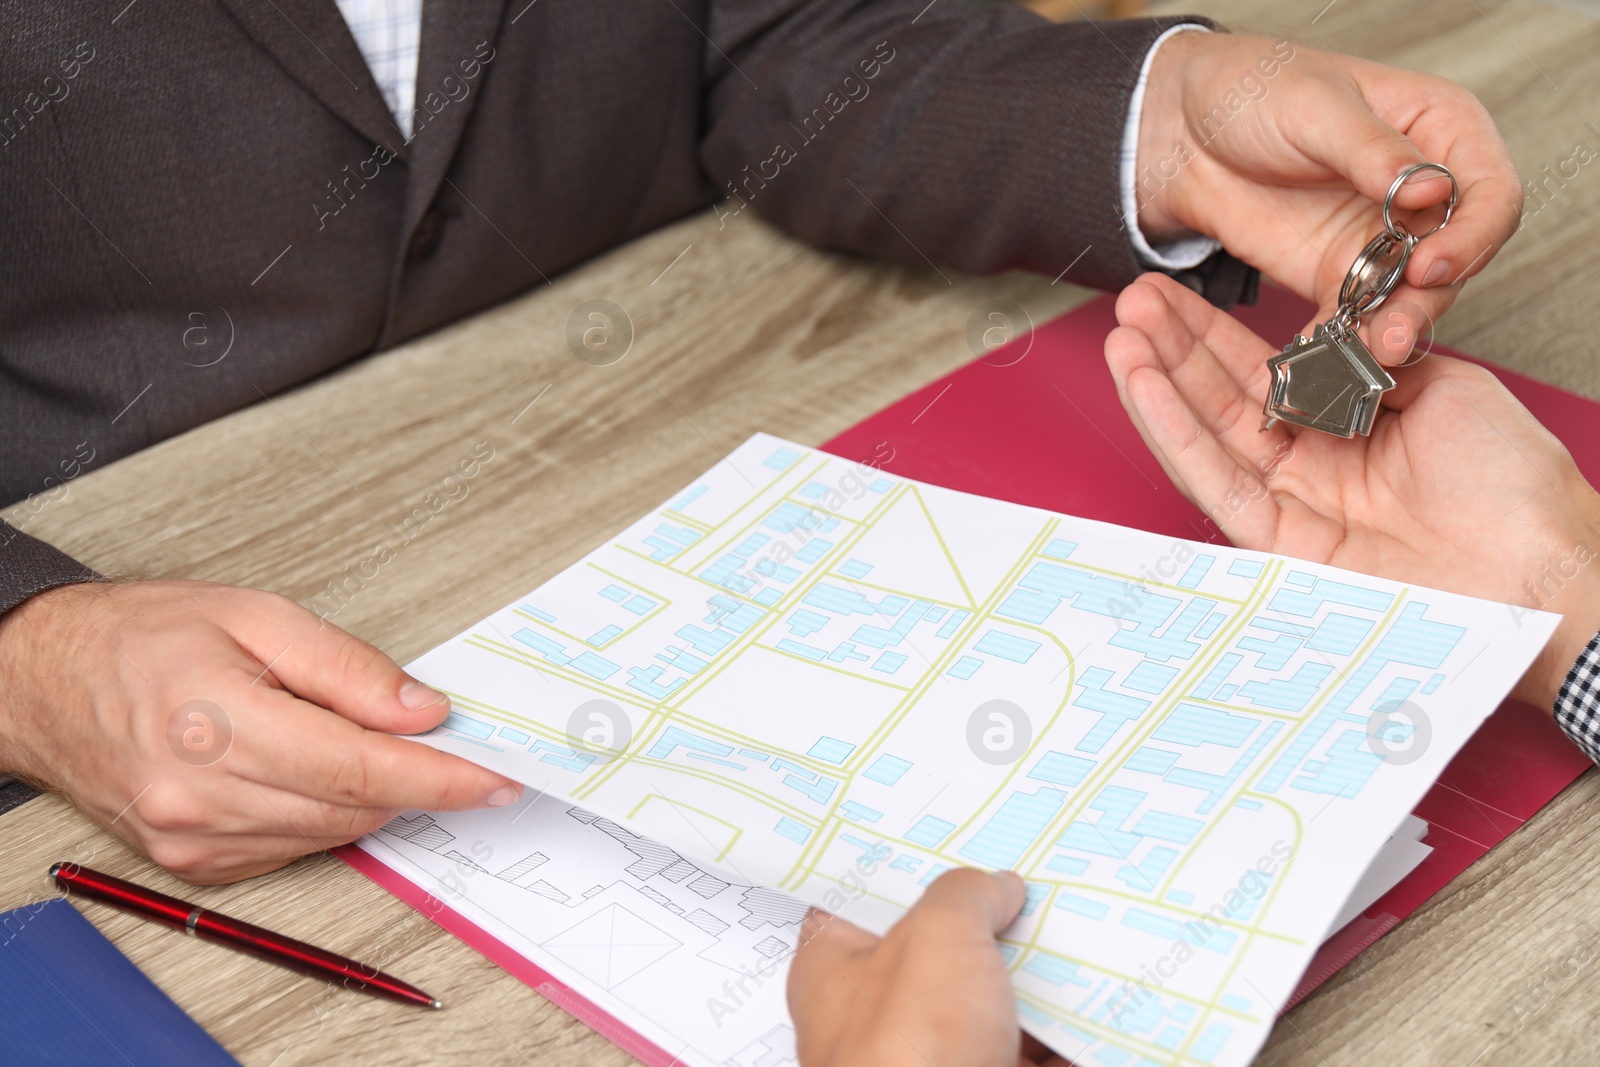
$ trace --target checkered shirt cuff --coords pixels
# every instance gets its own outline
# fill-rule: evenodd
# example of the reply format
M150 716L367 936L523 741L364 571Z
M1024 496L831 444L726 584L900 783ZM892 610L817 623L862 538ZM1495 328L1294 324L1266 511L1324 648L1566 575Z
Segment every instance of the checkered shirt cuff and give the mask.
M1597 633L1581 653L1568 674L1557 696L1554 711L1556 721L1563 731L1595 762L1600 763L1600 633Z

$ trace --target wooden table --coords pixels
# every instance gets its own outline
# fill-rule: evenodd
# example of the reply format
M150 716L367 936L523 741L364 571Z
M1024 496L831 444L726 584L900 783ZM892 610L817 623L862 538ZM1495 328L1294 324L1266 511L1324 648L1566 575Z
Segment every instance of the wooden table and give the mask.
M99 568L138 576L199 578L270 588L308 603L346 566L359 560L478 442L491 442L496 456L465 498L440 515L339 612L336 621L406 661L562 569L758 429L816 444L973 356L964 341L968 316L991 300L1016 300L1041 322L1091 295L1029 275L976 280L822 254L778 234L748 214L719 224L709 211L623 248L523 298L267 404L258 405L81 478L28 526ZM1262 1064L1592 1062L1600 1028L1591 1000L1600 936L1589 915L1600 896L1600 778L1591 773L1278 1024ZM326 854L238 886L183 891L200 901L390 968L451 1001L451 1011L413 1012L296 978L217 948L96 909L94 919L140 967L247 1065L403 1062L624 1064L629 1057ZM1498 119L1526 176L1571 157L1575 141L1600 150L1600 24L1574 11L1530 0L1417 0L1401 10L1377 0L1280 5L1243 0L1192 5L1227 22L1451 76L1476 91ZM1557 188L1439 329L1440 340L1597 398L1595 326L1600 326L1600 160ZM177 892L180 886L55 798L38 798L0 819L0 908L44 897L48 863L70 857ZM603 369L576 360L564 341L568 314L593 297L626 308L637 337L623 361Z

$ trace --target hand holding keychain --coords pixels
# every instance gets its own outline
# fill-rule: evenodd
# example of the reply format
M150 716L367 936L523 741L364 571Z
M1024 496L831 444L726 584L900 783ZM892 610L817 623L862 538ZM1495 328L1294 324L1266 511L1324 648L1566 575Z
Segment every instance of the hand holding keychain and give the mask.
M1397 384L1387 370L1376 360L1356 332L1360 319L1381 305L1401 281L1413 250L1421 240L1447 225L1460 196L1454 175L1444 165L1426 162L1406 167L1389 187L1382 210L1385 227L1358 255L1341 288L1339 306L1328 322L1318 325L1309 339L1299 335L1278 355L1267 360L1270 378L1263 431L1279 420L1347 438L1370 434L1382 394ZM1436 169L1450 179L1451 191L1442 222L1417 236L1392 217L1393 201L1399 190L1414 173Z

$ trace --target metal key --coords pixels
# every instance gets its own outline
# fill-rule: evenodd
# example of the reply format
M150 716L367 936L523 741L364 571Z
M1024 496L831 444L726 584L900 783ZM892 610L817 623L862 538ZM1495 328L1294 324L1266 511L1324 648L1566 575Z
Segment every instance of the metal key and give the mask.
M1270 377L1263 431L1280 420L1346 438L1370 434L1382 394L1397 384L1387 370L1376 360L1355 331L1361 318L1381 305L1400 283L1417 242L1446 225L1458 199L1459 189L1452 173L1441 164L1423 163L1404 168L1389 189L1383 207L1384 228L1359 254L1342 284L1338 309L1328 321L1317 326L1309 339L1299 335L1267 363ZM1394 197L1410 176L1422 170L1438 170L1451 179L1451 190L1443 220L1425 234L1415 235L1391 217Z

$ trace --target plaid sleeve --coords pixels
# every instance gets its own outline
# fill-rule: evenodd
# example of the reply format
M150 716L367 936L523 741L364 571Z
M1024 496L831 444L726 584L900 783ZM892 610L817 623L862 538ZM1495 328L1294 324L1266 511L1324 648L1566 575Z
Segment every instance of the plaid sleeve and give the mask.
M1568 674L1557 696L1554 711L1555 720L1569 738L1593 760L1600 764L1600 633L1597 633L1581 653Z

